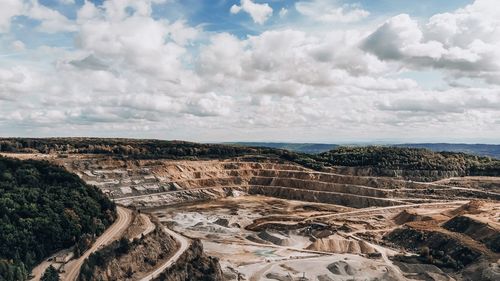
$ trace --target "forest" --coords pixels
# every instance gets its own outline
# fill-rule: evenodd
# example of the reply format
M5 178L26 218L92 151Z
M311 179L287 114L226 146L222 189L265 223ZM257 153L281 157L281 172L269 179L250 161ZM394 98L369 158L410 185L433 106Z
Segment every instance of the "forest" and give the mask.
M101 234L116 219L116 206L96 188L87 185L75 175L66 171L61 167L56 166L44 161L22 160L0 157L0 280L26 280L31 269L45 258L59 250L68 248L77 244L82 246L82 241ZM80 247L75 247L76 254L84 250Z
M314 160L334 166L361 166L372 167L395 170L428 170L451 171L458 171L464 175L478 173L481 171L500 172L499 167L500 161L489 157L485 157L455 152L435 152L427 149L377 146L368 146L364 147L339 147L330 151L317 155Z

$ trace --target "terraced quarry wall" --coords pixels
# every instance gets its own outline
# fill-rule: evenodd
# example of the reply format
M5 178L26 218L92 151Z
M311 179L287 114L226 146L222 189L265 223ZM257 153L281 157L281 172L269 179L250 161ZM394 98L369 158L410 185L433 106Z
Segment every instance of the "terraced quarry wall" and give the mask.
M356 176L386 177L403 178L409 180L419 181L424 182L434 181L440 179L447 178L464 176L466 174L462 171L458 171L434 170L398 170L386 169L370 167L336 167L332 168L328 168L331 172Z
M293 164L270 162L248 162L244 159L201 161L135 160L116 159L108 157L87 157L61 160L68 169L74 171L89 183L99 186L118 202L127 205L131 204L143 207L206 200L247 193L288 199L335 204L356 208L381 207L418 203L433 202L437 200L476 198L485 198L500 199L500 194L481 190L462 189L449 186L397 180L388 178L364 177L315 171Z

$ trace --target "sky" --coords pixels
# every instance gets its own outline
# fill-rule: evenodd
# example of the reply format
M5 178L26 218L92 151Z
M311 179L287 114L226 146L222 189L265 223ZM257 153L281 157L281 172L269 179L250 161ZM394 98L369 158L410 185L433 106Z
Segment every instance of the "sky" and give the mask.
M203 142L252 141L344 143L369 142L439 142L500 143L500 9L496 0L413 1L403 0L63 0L1 0L0 17L0 136L38 137L61 136L83 136L173 139Z

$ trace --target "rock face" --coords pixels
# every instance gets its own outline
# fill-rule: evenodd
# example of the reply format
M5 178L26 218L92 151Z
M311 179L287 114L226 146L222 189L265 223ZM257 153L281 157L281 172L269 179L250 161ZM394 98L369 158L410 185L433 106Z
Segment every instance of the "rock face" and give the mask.
M445 178L457 177L466 175L464 171L458 171L452 170L448 171L444 170L397 170L387 169L372 167L350 167L338 166L332 168L335 173L357 176L364 176L387 177L392 177L424 182L434 181Z
M462 233L466 235L479 242L483 243L490 249L494 252L500 253L500 231L489 225L470 215L463 215L461 216L457 216L443 224L444 228L454 232Z
M286 187L272 186L250 186L248 193L254 195L261 195L286 199L303 201L324 203L333 204L358 208L362 208L372 206L384 207L404 204L404 202L388 199L354 195L345 193L329 192L301 189L295 189Z
M203 244L198 240L194 240L188 250L180 257L178 261L164 272L157 278L153 281L222 281L224 280L222 271L218 259L206 256L203 251Z
M126 243L127 239L123 239L111 244L92 255L84 264L80 273L79 280L99 280L103 281L124 280L134 280L150 271L160 262L168 258L178 247L176 241L170 236L157 227L154 231L142 238Z
M84 264L79 279L81 281L93 280L106 281L114 281L123 280L130 281L140 279L162 262L166 261L175 251L178 247L176 241L170 236L160 229L162 228L157 226L154 231L142 238L134 240L125 246L123 240L112 244L99 251ZM194 281L198 280L209 281L219 281L223 280L222 273L218 260L212 257L208 257L204 254L202 245L199 240L195 240L179 259L169 268L155 280L180 281Z

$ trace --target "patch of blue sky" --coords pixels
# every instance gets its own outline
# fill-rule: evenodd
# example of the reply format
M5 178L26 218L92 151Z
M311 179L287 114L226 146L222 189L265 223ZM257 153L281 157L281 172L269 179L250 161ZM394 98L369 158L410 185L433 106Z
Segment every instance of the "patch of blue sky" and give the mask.
M74 45L74 34L70 32L62 32L50 33L42 32L37 29L41 21L37 20L31 19L25 16L18 16L13 19L11 26L11 34L14 38L13 39L23 42L28 49L33 49L42 46L59 47L63 47L72 48Z
M78 9L83 5L84 1L82 0L75 0L75 4L64 4L62 1L58 0L38 0L40 4L41 4L52 9L57 11L68 18L68 19L72 20L76 19Z
M418 85L422 88L430 90L448 88L446 81L444 79L444 75L442 71L434 70L427 70L415 71L405 71L400 73L392 76L399 78L404 78L411 79L417 82Z
M473 2L473 0L459 0L447 1L425 0L412 1L408 0L356 0L352 1L343 1L343 3L348 3L353 4L358 3L372 14L387 15L393 15L402 13L406 13L412 16L421 17L429 17L438 13L449 12L455 10Z

